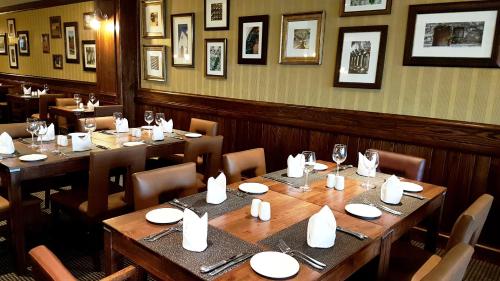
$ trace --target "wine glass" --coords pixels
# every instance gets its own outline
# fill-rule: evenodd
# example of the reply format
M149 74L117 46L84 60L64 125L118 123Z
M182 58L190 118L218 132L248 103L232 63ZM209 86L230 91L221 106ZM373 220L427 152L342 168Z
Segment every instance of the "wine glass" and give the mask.
M89 101L93 104L95 103L96 99L95 95L94 93L90 93L89 96Z
M163 113L156 113L155 116L155 121L158 126L162 126L161 125L162 120L165 120L165 114Z
M81 96L78 94L74 94L74 97L73 98L76 104L76 108L79 108L79 105L81 101Z
M85 118L84 123L84 125L85 129L90 136L92 143L92 134L96 129L96 119L92 117L88 117L90 118Z
M38 121L38 128L36 132L37 136L41 137L40 138L40 145L39 152L45 152L46 150L43 146L43 138L46 134L47 132L47 128L46 121Z
M302 154L304 157L305 163L304 167L305 177L305 184L299 188L304 192L306 192L310 190L310 188L308 184L308 179L309 173L313 171L316 163L316 157L314 152L312 151L303 151Z
M335 144L334 149L333 147L332 157L334 161L337 165L337 171L336 175L338 176L339 174L339 170L341 162L342 163L346 160L347 156L347 145L343 144Z
M34 135L38 129L38 120L35 118L27 118L26 123L26 129L31 135L31 139L32 139L30 147L33 148L34 148L38 145L36 145L34 139Z
M48 94L49 90L49 88L47 84L44 84L43 86L43 90L45 90L45 93Z
M147 123L149 128L150 124L154 121L154 118L153 111L145 111L144 115L144 119Z
M118 127L119 123L123 117L122 113L120 112L114 112L113 115L115 126L117 136L118 134Z
M372 149L368 149L365 153L365 156L368 161L367 160L364 164L370 171L370 175L372 171L375 171L379 164L379 156L378 151ZM370 177L368 177L367 182L363 183L362 186L363 187L367 189L371 189L375 187L375 185L371 183L370 182Z

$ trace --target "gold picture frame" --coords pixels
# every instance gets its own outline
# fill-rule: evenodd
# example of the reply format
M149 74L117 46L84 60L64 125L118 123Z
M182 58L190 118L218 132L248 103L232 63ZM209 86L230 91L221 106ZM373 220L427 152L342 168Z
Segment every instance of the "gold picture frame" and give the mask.
M167 73L166 66L167 68L166 57L166 46L160 45L143 45L143 70L144 80L153 81L163 82L167 80Z
M145 38L165 38L166 34L166 15L163 0L142 0L142 36Z

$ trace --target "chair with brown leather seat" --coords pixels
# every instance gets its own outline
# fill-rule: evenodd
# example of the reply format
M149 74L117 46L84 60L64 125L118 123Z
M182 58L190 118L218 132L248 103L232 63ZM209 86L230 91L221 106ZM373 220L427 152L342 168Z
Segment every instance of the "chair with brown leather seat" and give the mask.
M113 117L111 116L107 116L109 117L97 117L95 118L96 124L96 130L111 130L115 129L115 122ZM77 131L82 132L86 131L85 130L85 118L81 118L78 123L77 126Z
M425 165L426 160L418 157L407 155L386 151L381 150L377 150L379 154L379 168L381 172L389 174L394 174L405 178L419 181L423 180Z
M48 120L49 118L48 108L51 106L56 105L56 99L60 98L64 98L64 94L45 94L39 96L39 113L32 114L32 118L37 118L43 120Z
M101 117L112 116L114 112L123 112L123 105L100 105L102 106L94 107L94 116L97 117Z
M32 267L32 274L36 280L45 281L75 281L77 280L54 254L45 245L41 245L34 248L29 251ZM100 280L104 281L138 280L138 270L133 266L129 266L121 270Z
M139 210L151 207L172 199L186 196L191 194L196 193L196 186L197 182L196 171L196 165L192 162L183 164L172 166L136 173L132 175L132 179L134 191L134 205L136 210Z
M192 162L196 163L199 156L203 159L203 164L200 166L197 165L198 188L202 188L206 186L205 184L209 177L213 177L217 175L221 167L221 157L223 140L223 136L205 136L205 137L187 140L185 145L183 162L186 163Z
M266 173L266 166L264 150L262 147L238 152L224 154L222 158L224 173L228 179L228 183L239 182L248 178L260 176Z
M10 123L8 124L0 124L0 133L7 132L13 139L18 138L22 138L31 137L31 135L26 129L26 123Z
M199 133L203 135L210 136L216 136L218 132L218 124L217 122L201 119L195 118L191 118L190 126L189 130L190 132Z
M59 131L68 132L69 132L69 125L68 121L65 117L61 116L57 116L55 119ZM73 98L56 98L56 106L74 106L75 102ZM52 119L55 116L51 116Z
M7 219L8 209L9 211L10 206L10 202L6 199L4 197L0 196L0 220L4 220Z

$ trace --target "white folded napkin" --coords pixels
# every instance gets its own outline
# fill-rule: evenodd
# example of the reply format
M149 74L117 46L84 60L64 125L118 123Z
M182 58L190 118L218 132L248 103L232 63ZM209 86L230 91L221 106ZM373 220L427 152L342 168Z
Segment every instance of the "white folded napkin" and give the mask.
M194 212L187 208L185 208L183 218L183 240L182 244L183 248L187 250L196 252L200 252L204 251L207 247L208 223L208 216L206 212L201 218L197 216Z
M399 204L402 198L403 194L403 188L400 181L397 176L393 175L387 179L385 183L382 184L381 189L381 200L389 204Z
M304 155L302 154L298 154L297 156L293 157L293 155L289 155L288 159L287 160L287 177L299 178L303 176L303 171L305 163Z
M15 152L15 147L13 141L11 137L7 132L3 132L0 136L0 153L3 154L11 154Z
M376 173L376 171L374 167L375 165L375 160L377 159L368 160L364 155L359 152L358 153L358 168L357 173L362 176L371 177L375 177Z
M31 87L27 88L23 87L23 92L25 96L31 96Z
M38 96L46 94L46 89L42 90L44 91L37 90L37 92Z
M159 126L154 125L152 131L152 139L153 141L157 141L164 140L164 136L162 128Z
M307 232L307 242L310 247L319 248L328 248L332 247L335 243L336 235L336 226L337 228L336 220L333 213L329 207L325 205L319 212L313 215L309 218Z
M90 150L92 145L91 141L90 134L86 133L73 133L72 135L71 133L72 141L72 150L75 151L85 151Z
M224 173L220 173L215 179L212 177L209 178L207 184L207 191L206 202L210 204L219 204L223 202L227 199L226 188L226 177Z
M95 107L99 107L99 101L98 101L94 103L93 103L90 101L87 102L87 107L89 110L93 110Z
M126 118L116 119L116 130L118 133L122 133L129 132L128 120Z
M46 134L42 136L38 136L38 139L36 140L40 141L42 138L44 142L45 141L50 141L55 140L55 131L54 124L52 123L47 127L47 130Z
M163 132L168 133L172 133L173 131L173 122L171 118L169 121L165 121L162 117L161 121L161 125L163 130Z

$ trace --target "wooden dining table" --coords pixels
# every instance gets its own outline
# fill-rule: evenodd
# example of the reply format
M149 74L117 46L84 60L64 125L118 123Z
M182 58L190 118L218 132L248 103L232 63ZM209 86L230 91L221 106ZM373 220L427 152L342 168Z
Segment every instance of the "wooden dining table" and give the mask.
M75 131L77 122L81 118L94 117L94 110L90 108L86 107L82 108L77 108L75 104L74 106L50 106L48 109L49 115L52 122L56 121L58 116L60 117L64 117L69 127L69 131L71 132Z
M431 250L435 245L446 188L426 183L418 183L424 188L420 194L429 200L410 214L402 217L383 212L381 217L373 220L366 220L352 216L344 210L346 204L367 190L361 187L361 181L346 177L345 182L345 189L341 191L326 188L326 177L311 184L311 192L302 192L291 185L263 177L255 177L244 182L261 183L269 187L269 191L262 195L254 195L260 199L271 203L271 215L270 221L261 221L252 217L248 206L229 212L209 220L209 225L228 233L246 242L255 244L308 218L319 211L324 206L328 206L332 210L338 225L351 230L363 233L370 238L370 242L329 270L320 272L302 264L298 273L291 280L310 280L325 279L344 280L374 258L379 257L377 279L385 280L389 263L389 257L392 243L412 227L427 219L428 235L427 245ZM162 280L199 280L200 278L173 261L144 246L140 241L145 237L163 230L165 226L150 223L144 218L147 212L157 208L174 206L167 203L147 209L138 211L104 221L105 229L105 273L110 274L117 271L124 257L141 267L145 271ZM268 280L253 271L249 262L245 262L236 268L217 277L216 280ZM328 170L318 173L326 174L336 167L334 163L320 161L328 166ZM237 189L241 182L228 186L233 189Z

